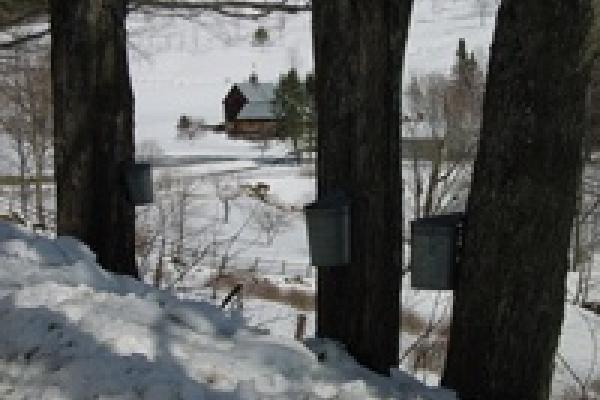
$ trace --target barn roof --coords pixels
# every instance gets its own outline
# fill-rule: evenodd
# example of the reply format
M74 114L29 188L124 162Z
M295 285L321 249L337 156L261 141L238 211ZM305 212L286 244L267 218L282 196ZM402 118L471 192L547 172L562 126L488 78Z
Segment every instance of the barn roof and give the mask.
M275 83L251 82L244 82L235 84L240 90L249 102L266 102L273 101L275 97Z
M254 72L250 77L248 81L233 85L238 88L246 99L247 103L243 107L237 117L240 120L273 120L277 118L274 112L275 96L276 84L268 82L260 82Z
M245 105L237 117L238 120L273 120L277 118L274 112L273 107L274 103L271 101L251 101Z

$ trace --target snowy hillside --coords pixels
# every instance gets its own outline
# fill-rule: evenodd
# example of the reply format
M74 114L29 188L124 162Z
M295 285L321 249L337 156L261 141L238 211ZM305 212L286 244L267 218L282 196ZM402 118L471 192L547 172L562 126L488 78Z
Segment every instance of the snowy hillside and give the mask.
M130 47L130 65L136 100L136 140L155 139L163 143L174 137L177 119L183 114L204 118L209 123L218 123L223 121L222 100L232 83L247 80L250 73L255 70L260 80L272 82L293 66L303 75L313 69L311 22L310 12L289 15L278 13L254 21L231 18L213 13L203 13L190 17L131 15L128 20ZM459 38L466 38L468 46L483 63L487 62L496 16L496 0L415 0L406 51L405 68L405 84L409 75L420 75L430 73L449 73L454 60ZM265 46L253 46L252 39L254 32L261 25L270 32L270 42Z
M379 377L358 366L334 345L308 340L307 344L316 352L293 340L265 335L262 331L246 326L241 316L231 312L226 313L206 302L183 301L128 278L113 276L100 270L94 261L94 255L84 246L70 238L49 239L36 236L24 229L4 224L0 224L0 348L0 398L47 400L70 399L142 399L146 400L255 399L454 399L451 393L426 388L399 371L394 371L392 378ZM315 352L327 353L325 362L318 362Z

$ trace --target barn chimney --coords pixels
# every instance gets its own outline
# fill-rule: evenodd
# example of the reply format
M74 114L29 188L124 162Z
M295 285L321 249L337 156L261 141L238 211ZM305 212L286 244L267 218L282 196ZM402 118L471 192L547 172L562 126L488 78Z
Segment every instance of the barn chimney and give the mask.
M463 61L467 59L466 42L464 38L460 38L459 41L459 45L457 53L457 56L460 61Z
M256 85L257 83L258 85L258 77L256 73L257 72L252 72L249 78L249 82Z

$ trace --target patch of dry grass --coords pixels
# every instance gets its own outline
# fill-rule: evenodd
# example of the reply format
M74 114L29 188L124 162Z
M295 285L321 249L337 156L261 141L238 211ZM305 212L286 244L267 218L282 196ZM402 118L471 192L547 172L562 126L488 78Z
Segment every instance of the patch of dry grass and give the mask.
M244 284L243 295L248 297L276 302L288 305L300 311L315 311L315 298L313 294L300 290L292 288L288 289L282 288L266 279L259 279L251 277L249 274L239 273L228 273L212 279L207 283L207 286L216 286L217 289L229 291L233 289L237 284Z
M410 346L406 361L408 365L413 371L422 370L441 373L444 367L445 360L449 335L449 321L443 321L431 328L428 321L420 316L414 311L410 310L403 310L401 316L401 331L417 336L416 342Z
M444 366L449 330L449 324L446 320L433 328L429 334L425 335L429 326L429 321L421 317L414 310L403 310L401 316L401 331L420 337L408 355L407 360L408 366L414 370L423 370L441 373ZM213 277L205 286L210 287L215 286L218 290L231 291L237 284L244 284L243 295L247 297L265 300L290 306L300 311L315 311L316 304L314 294L300 290L282 288L265 278L261 279L254 277L250 272L228 273Z

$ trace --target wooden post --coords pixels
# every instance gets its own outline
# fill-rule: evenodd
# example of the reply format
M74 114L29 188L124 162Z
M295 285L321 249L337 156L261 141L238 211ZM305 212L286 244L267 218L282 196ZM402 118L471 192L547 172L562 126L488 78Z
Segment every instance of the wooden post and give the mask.
M217 267L216 263L217 249L216 232L217 231L213 232L213 243L212 241L213 249L213 253L212 262L213 270L216 270L220 267ZM213 280L212 295L212 299L216 301L217 295L217 281L219 277L216 273L215 276Z
M306 323L307 319L306 314L298 314L297 317L296 329L295 336L295 340L298 341L302 341L304 337L306 328Z
M254 278L257 275L259 266L259 257L255 258L254 264L252 272Z
M154 279L154 284L155 288L160 288L161 282L162 282L163 270L163 257L164 256L160 255L159 260L156 267Z
M232 300L235 296L239 295L243 289L243 285L242 284L238 284L234 286L234 287L226 297L223 301L221 305L221 308L225 308Z

